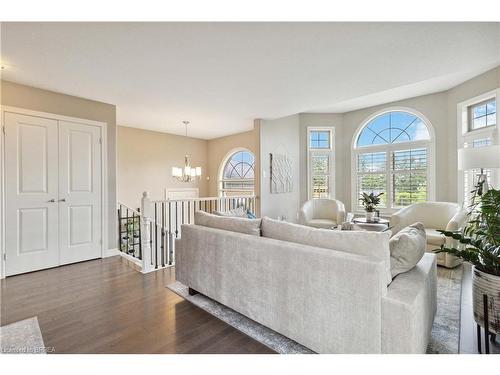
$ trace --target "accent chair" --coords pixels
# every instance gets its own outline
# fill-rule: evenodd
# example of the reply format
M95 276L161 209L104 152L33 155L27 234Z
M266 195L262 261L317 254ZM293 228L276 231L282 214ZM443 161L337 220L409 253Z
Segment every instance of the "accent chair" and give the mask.
M346 213L344 204L341 201L333 199L327 199L322 198L318 199L307 200L302 206L299 212L299 224L317 228L330 229L334 226L342 224L346 218Z
M466 213L459 204L448 202L424 202L413 204L402 209L391 216L390 223L394 235L405 227L419 221L424 225L427 239L427 252L433 252L443 244L452 247L457 245L457 241L446 237L437 231L436 229L452 231L462 229L466 222ZM454 268L463 262L453 255L445 253L438 253L437 264L449 268Z

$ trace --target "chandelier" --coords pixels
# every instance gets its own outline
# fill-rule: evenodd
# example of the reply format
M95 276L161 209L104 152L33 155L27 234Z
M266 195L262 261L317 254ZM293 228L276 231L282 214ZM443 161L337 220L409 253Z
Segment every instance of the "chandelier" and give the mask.
M201 167L191 167L189 157L188 155L185 155L184 167L172 167L172 177L176 178L179 182L190 182L200 178L201 176ZM187 138L187 127L190 121L182 121L185 126L185 134Z

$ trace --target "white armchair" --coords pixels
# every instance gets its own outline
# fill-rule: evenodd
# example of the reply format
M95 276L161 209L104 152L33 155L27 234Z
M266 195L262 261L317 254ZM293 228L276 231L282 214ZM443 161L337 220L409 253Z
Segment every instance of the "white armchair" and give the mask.
M304 203L299 212L299 223L303 225L319 228L331 229L332 226L339 225L345 221L346 214L344 205L341 201L333 199L313 199Z
M432 252L443 244L445 244L450 247L457 247L457 241L447 237L438 232L436 229L453 231L461 229L465 224L467 219L466 212L457 203L443 202L425 202L413 204L404 208L392 215L390 222L393 234L395 234L405 227L416 222L421 222L425 228L427 239L427 251ZM439 265L451 268L461 264L461 260L451 254L443 253L439 253L437 261Z

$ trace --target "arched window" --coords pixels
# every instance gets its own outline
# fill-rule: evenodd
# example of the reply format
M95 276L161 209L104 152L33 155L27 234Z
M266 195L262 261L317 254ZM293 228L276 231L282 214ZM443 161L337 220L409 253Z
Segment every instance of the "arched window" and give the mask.
M363 192L385 193L381 196L381 209L393 209L409 205L413 203L432 200L432 177L431 168L433 161L431 128L429 123L421 115L405 110L387 110L368 119L355 136L353 144L353 208L361 208L359 198Z
M255 157L249 150L239 150L229 154L223 162L220 177L220 189L221 195L250 194L254 194L254 169Z

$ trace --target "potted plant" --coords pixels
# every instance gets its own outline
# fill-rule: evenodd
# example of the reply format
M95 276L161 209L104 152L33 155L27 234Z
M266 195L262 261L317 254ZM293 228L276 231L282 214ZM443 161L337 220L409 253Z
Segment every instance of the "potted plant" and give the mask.
M360 197L359 199L364 207L366 212L366 221L368 222L372 222L375 214L376 208L380 203L380 197L385 193L381 192L383 193L374 194L373 192L369 194L368 194L364 192L363 191L361 199Z
M495 334L500 334L500 190L491 189L480 196L482 186L478 185L473 193L473 202L469 208L467 223L463 229L455 232L440 230L445 236L453 238L458 245L451 248L444 245L436 252L444 252L452 254L468 262L473 264L473 304L475 321L484 328L484 317L483 294L488 296L488 319L489 331Z

